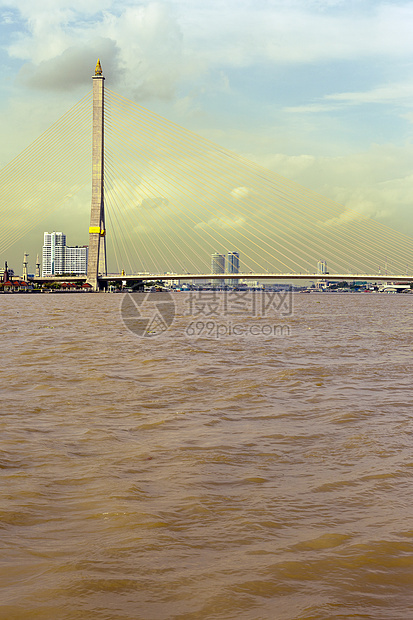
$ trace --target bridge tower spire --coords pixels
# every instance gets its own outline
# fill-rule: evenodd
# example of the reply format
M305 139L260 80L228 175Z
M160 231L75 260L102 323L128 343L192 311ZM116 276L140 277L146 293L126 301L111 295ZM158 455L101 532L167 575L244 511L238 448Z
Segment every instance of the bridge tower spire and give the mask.
M93 108L92 153L92 189L91 212L89 232L89 242L87 276L87 281L95 290L99 290L99 275L106 275L107 273L104 200L104 78L101 65L98 59L93 80Z

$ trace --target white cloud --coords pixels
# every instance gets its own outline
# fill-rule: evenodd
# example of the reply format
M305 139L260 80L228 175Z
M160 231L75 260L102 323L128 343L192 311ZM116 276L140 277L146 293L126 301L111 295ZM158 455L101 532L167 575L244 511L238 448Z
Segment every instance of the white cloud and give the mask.
M50 60L42 61L38 64L28 63L24 64L18 75L18 79L21 83L34 89L41 90L72 91L74 87L85 86L90 88L92 75L96 61L99 56L106 59L106 69L110 71L114 77L113 81L116 85L116 78L120 76L122 71L119 67L119 51L112 39L97 39L89 46L80 45L68 48L61 54Z
M331 100L347 104L382 103L396 102L400 104L402 102L410 105L413 97L413 84L410 80L403 83L389 84L372 89L368 91L340 93L331 94L325 96L324 100Z
M260 6L253 2L200 3L147 1L140 4L113 1L85 3L80 0L37 0L35 4L26 0L16 0L14 4L25 21L27 26L7 49L12 57L29 61L34 65L48 62L52 74L55 70L52 64L70 48L95 47L94 40L111 39L119 54L123 67L139 89L140 97L152 96L171 97L179 80L185 78L192 79L210 69L229 67L246 67L265 62L278 64L357 59L385 54L389 58L413 53L413 7L410 3L394 5L379 3L363 7L333 2L273 2Z
M309 156L291 157L284 155L274 155L266 160L266 164L278 173L316 191L336 203L339 209L342 204L342 212L332 218L327 200L325 218L319 221L325 226L336 227L356 220L361 217L373 218L390 227L395 228L407 234L413 235L413 220L411 216L413 204L413 147L409 145L400 147L389 145L373 145L369 150L340 157L319 157Z
M369 5L356 3L310 3L303 0L302 2L274 2L259 6L255 3L246 2L235 5L232 1L219 6L219 20L216 2L206 5L200 17L199 10L187 17L187 35L189 40L202 53L206 51L211 61L237 66L249 66L265 60L282 64L300 62L305 64L319 60L352 59L376 55L400 56L413 51L411 32L413 21L413 6L407 2L396 6L379 2Z
M230 193L230 194L234 200L241 200L247 198L251 193L251 189L247 187L243 186L241 186L233 189Z
M152 211L158 208L163 207L167 207L169 203L167 199L163 197L153 196L154 197L149 197L141 199L138 206L144 209L147 209Z
M139 100L150 97L169 98L174 96L176 85L184 72L191 74L192 58L182 56L182 36L173 7L163 3L148 2L139 6L117 5L112 4L92 15L89 10L81 11L81 3L73 2L62 7L56 6L51 10L47 10L47 1L39 8L36 2L35 10L30 10L30 5L19 3L26 20L27 29L23 29L8 47L11 58L29 62L22 69L20 77L30 87L62 90L68 70L70 77L79 71L79 79L84 81L91 76L97 57L101 58L105 75L110 76L112 84L118 82L120 77L125 77L125 85Z
M354 192L350 200L348 200L344 211L337 216L319 221L319 225L327 228L332 227L339 227L348 224L360 222L364 222L366 218L373 218L376 220L384 220L391 214L391 210L389 209L378 208L372 199L367 197L363 191ZM351 208L353 204L355 208Z
M16 22L15 15L11 12L5 12L0 15L0 23L4 25L10 25L15 23Z
M328 94L324 96L316 102L308 104L296 106L288 106L284 108L284 112L296 114L321 114L333 111L341 110L347 106L353 106L367 104L394 104L401 106L411 107L413 98L413 85L412 80L408 78L405 82L391 83L382 85L366 91L342 92Z
M216 217L212 218L207 221L197 223L194 227L196 229L205 229L209 228L218 229L231 229L243 227L246 223L246 219L241 216L237 216L233 218L225 217Z

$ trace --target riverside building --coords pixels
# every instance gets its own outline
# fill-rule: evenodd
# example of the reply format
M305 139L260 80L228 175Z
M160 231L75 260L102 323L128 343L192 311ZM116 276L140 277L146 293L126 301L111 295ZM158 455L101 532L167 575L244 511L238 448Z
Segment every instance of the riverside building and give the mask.
M324 260L319 260L317 264L317 273L324 276L328 274L327 262ZM327 283L326 279L321 279L317 281L316 288L324 289L327 285Z
M217 252L211 255L211 274L225 274L225 255ZM215 285L225 284L221 279L213 279L211 283Z
M239 274L239 252L229 252L227 258L227 270L228 274ZM228 285L233 286L237 286L240 281L236 278L232 278L227 280Z
M74 274L79 275L87 273L88 246L66 246L66 235L61 232L44 232L44 238L42 268L42 276L48 276L68 274Z

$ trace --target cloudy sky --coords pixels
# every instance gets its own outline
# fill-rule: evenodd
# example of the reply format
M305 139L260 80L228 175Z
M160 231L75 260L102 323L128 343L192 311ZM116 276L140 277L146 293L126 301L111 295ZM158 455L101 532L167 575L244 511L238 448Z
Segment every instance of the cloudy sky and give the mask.
M96 60L100 56L106 80L106 86L167 118L343 204L343 210L351 207L396 229L413 235L413 151L412 140L413 100L413 2L405 0L189 0L168 0L164 2L115 0L0 0L0 62L2 79L0 83L0 165L4 166L89 90Z

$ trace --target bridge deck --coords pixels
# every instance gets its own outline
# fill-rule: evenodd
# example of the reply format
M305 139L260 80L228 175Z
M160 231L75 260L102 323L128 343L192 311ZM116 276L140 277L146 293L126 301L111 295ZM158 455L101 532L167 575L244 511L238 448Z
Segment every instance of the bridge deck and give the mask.
M99 281L106 282L128 280L126 281L159 280L165 281L180 280L226 280L230 279L245 280L305 280L354 281L387 281L405 283L413 282L413 275L375 274L356 274L348 273L344 274L290 273L271 273L265 272L263 273L211 274L212 273L196 274L185 273L183 274L150 274L146 273L136 274L110 274L99 277ZM41 284L57 282L77 282L81 283L86 281L86 275L81 276L48 276L31 278L30 281Z

